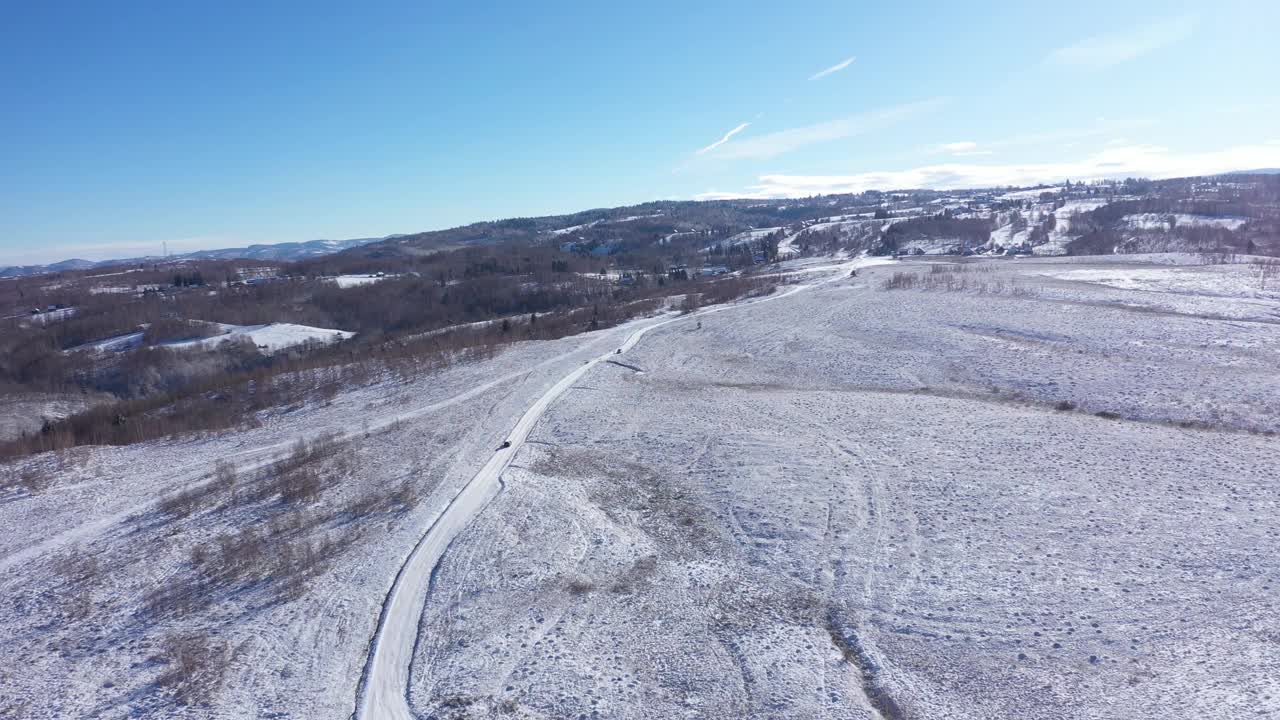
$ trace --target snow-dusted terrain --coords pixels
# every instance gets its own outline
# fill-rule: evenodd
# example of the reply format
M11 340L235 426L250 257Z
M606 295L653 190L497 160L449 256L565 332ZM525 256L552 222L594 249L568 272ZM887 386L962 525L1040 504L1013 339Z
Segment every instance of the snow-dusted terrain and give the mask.
M1273 306L1244 326L1189 314L1111 308L1086 285L1044 289L1044 295L880 290L876 280L897 268L880 268L782 301L660 329L627 354L627 366L605 366L551 409L505 477L505 488L447 554L427 602L409 701L422 717L468 707L476 717L522 709L531 716L670 717L1234 717L1277 708L1279 654L1268 628L1280 621L1274 601L1277 491L1270 469L1277 462L1280 396L1274 370L1280 339ZM1021 273L1012 263L994 272Z
M231 340L246 339L265 352L274 352L290 347L310 342L325 344L353 337L354 333L347 331L314 327L289 323L270 323L250 326L222 325L223 333L212 337L172 343L168 343L167 346L180 349L198 347L209 347Z
M353 274L333 277L332 280L339 288L346 288L357 287L374 283L387 279L391 277L384 274Z
M81 411L94 404L109 399L109 396L84 393L27 393L29 394L5 395L4 400L4 409L0 416L0 441L11 440L26 434L39 431L46 420L56 420Z
M245 326L221 323L213 323L218 333L209 337L159 343L159 346L178 350L211 349L226 341L248 341L264 352L273 353L291 347L308 343L328 344L350 338L354 332L286 323L274 323ZM111 337L74 347L72 351L91 350L99 352L122 352L137 348L143 344L145 332L139 331Z
M1242 217L1223 217L1198 215L1183 213L1167 214L1144 213L1125 216L1123 220L1127 226L1134 229L1167 231L1176 226L1195 226L1214 227L1235 230L1246 224L1250 219Z
M1280 712L1277 586L1280 441L1280 297L1248 288L1248 266L1192 266L1122 258L856 263L811 258L783 267L798 282L764 298L547 342L532 342L422 378L391 377L263 416L260 429L36 457L13 468L47 473L48 486L3 485L0 510L0 717L408 717L975 718L1256 717ZM266 464L326 432L340 449L316 462L321 489L302 503L261 491ZM212 575L210 558L242 546L246 531L272 538L273 573ZM183 697L174 668L218 667L201 698ZM182 513L169 501L184 487L210 487L209 500ZM304 545L319 558L299 580L287 572ZM952 280L891 290L897 272ZM206 650L192 666L174 639L195 637ZM229 487L213 469L219 460L236 463L239 478Z

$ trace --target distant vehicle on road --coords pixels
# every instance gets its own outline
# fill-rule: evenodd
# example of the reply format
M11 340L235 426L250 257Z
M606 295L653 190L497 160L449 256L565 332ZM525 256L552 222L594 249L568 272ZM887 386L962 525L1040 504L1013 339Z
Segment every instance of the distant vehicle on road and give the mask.
M509 448L511 446L511 442L508 440L506 441L505 441L499 446L498 450Z

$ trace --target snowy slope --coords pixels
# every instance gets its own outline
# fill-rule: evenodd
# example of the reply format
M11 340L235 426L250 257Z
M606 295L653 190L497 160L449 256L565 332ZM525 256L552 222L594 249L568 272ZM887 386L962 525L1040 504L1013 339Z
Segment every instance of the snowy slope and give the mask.
M209 348L230 340L247 339L260 349L270 353L310 342L326 344L343 340L355 336L352 332L285 323L270 323L270 324L246 326L222 325L224 333L218 336L164 344L168 347L178 349Z
M379 275L343 275L332 278L333 282L341 288L357 287L378 282L395 276Z
M1043 297L879 290L877 272L904 272L902 264L754 309L661 329L627 354L626 363L644 370L601 366L588 385L552 406L505 476L505 487L445 554L424 612L409 704L419 716L444 715L458 702L478 717L513 712L545 717L1062 718L1167 717L1245 716L1263 695L1275 698L1280 660L1251 628L1280 620L1269 596L1277 546L1263 511L1274 494L1266 467L1280 459L1274 440L1230 428L1280 426L1275 383L1261 382L1280 350L1277 327L1144 312L1101 304L1129 292L1078 287L1061 303ZM1021 273L1021 263L999 263L993 273ZM1177 423L1207 422L1220 429L1186 429ZM1189 300L1210 309L1215 298Z

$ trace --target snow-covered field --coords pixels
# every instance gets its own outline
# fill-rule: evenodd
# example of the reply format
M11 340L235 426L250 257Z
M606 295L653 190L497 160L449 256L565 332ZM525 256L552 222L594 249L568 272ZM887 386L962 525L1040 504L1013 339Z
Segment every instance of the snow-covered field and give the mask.
M786 265L803 279L767 300L694 315L646 319L599 333L516 346L501 355L409 382L393 378L265 417L254 431L39 457L54 478L44 490L6 489L0 510L0 717L352 717L362 678L382 677L367 653L378 626L394 615L398 648L389 667L416 717L977 718L1252 717L1280 713L1280 608L1276 603L1280 444L1280 300L1176 279L1190 268L1112 258L944 262L944 271L984 280L961 291L887 289L885 279L898 272L930 274L937 263L878 261L848 278L849 263L823 270L813 258ZM206 561L246 528L287 528L272 537L337 544L298 589L271 575L231 584L206 578L205 603L179 611L155 601L156 590L191 586ZM323 490L301 508L254 492L249 469L326 430L352 437L320 470ZM206 698L186 707L174 702L174 634L196 633L217 648L225 673ZM161 511L155 500L191 483L208 482L217 458L240 464L239 488L183 517ZM351 512L353 498L408 484L420 500ZM415 571L404 563L423 539L448 539ZM411 574L408 611L392 611L393 583Z
M580 230L586 228L592 227L604 221L601 220L597 220L588 223L576 225L549 231L549 234L556 236L566 235Z
M1249 222L1249 218L1239 217L1223 217L1178 213L1172 214L1145 213L1128 215L1123 218L1124 224L1133 229L1168 231L1174 226L1197 226L1222 228L1230 230L1236 230Z
M340 288L348 288L371 284L385 280L391 277L384 274L369 275L369 274L355 274L351 275L343 275L332 278L333 282Z
M1007 200L1034 200L1038 198L1044 193L1056 194L1064 189L1062 186L1052 186L1054 187L1035 188L1010 192L1000 195L998 199Z
M1247 264L1231 264L1184 266L1167 266L1144 268L1118 264L1110 267L1083 269L1065 269L1047 274L1062 279L1095 283L1121 289L1236 298L1262 298L1280 300L1280 277L1265 276L1259 269Z
M1086 304L1088 287L1064 301L1025 296L879 290L886 267L768 305L663 328L626 355L628 366L604 366L554 406L506 475L506 487L447 554L426 605L410 699L419 716L464 706L480 717L517 707L534 716L667 717L1235 717L1278 707L1280 652L1267 628L1280 622L1273 596L1279 540L1270 526L1280 493L1269 470L1280 458L1275 438L1235 429L1280 430L1279 326L1265 322L1244 324Z
M161 347L184 350L216 348L221 343L233 340L248 340L265 353L272 353L309 342L324 344L335 342L355 336L353 332L286 323L275 323L244 326L221 323L216 323L219 333L210 337L161 343ZM100 352L121 352L133 349L143 344L145 332L138 331L89 343L70 349L74 351L90 350Z
M782 229L781 227L768 227L749 230L738 233L726 239L717 242L704 248L704 252L708 252L721 247L728 248L752 243Z
M199 347L213 347L220 343L232 340L247 339L260 349L268 353L276 352L286 348L310 342L327 343L339 341L354 336L353 332L286 323L272 323L250 326L222 325L223 333L212 337L169 343L165 346L180 349L187 349Z

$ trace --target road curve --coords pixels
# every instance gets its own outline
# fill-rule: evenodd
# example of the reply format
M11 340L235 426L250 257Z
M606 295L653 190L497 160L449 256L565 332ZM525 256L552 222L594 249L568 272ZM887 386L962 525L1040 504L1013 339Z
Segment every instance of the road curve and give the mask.
M472 479L458 492L428 529L402 566L383 605L357 694L354 718L358 720L413 720L414 716L408 704L409 673L420 621L427 597L431 574L453 540L479 511L501 490L499 478L550 405L595 366L631 349L649 332L678 321L784 298L810 288L846 277L850 269L876 263L856 260L832 267L838 272L819 281L753 301L712 307L687 315L658 321L637 329L620 346L577 367L548 390L524 413L508 436L510 446L498 450Z

